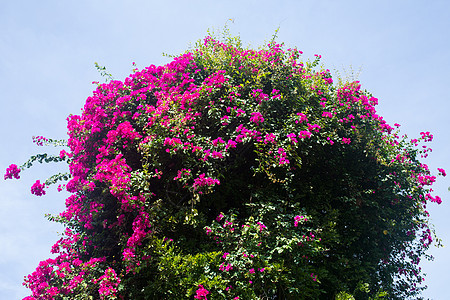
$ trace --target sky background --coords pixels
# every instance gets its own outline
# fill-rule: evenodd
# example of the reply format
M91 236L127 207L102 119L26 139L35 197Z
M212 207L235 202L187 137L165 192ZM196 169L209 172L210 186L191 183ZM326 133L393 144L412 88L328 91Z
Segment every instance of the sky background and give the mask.
M356 78L380 100L378 111L390 124L401 123L402 132L416 138L422 130L434 133L433 152L425 161L435 173L438 166L450 172L449 97L450 41L450 2L433 0L323 1L244 0L136 1L100 1L96 0L60 1L8 1L4 0L0 12L0 173L12 163L23 164L32 154L60 150L36 147L30 137L40 135L57 139L66 139L66 119L69 114L79 114L86 98L91 95L95 87L91 81L103 81L94 66L95 61L104 66L117 79L122 80L131 73L133 61L141 69L151 64L160 65L170 61L163 53L180 54L196 41L206 36L208 29L221 29L226 23L233 34L240 35L244 43L257 47L271 38L277 28L280 42L303 51L303 59L313 59L315 54L321 54L324 66L336 74L336 69L343 77ZM64 210L64 202L67 195L50 188L44 197L31 196L30 187L36 179L44 180L56 172L64 171L64 166L53 164L40 166L22 172L20 181L0 180L0 299L20 299L28 295L28 290L22 287L23 276L33 272L40 261L50 257L50 248L58 238L61 227L44 219L44 213L57 214ZM449 178L440 177L433 189L444 200L441 205L430 205L431 220L446 247L429 251L436 257L434 262L423 264L428 290L423 294L425 298L444 299L448 298L450 261L450 207Z

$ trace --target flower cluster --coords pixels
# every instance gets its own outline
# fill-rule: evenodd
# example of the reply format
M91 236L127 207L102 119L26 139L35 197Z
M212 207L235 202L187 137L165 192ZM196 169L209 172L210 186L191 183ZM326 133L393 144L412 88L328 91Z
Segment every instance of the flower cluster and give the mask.
M106 299L117 296L117 287L120 282L120 279L112 268L108 268L107 270L106 268L104 275L103 275L95 282L100 282L99 287L99 291L100 299ZM106 297L109 296L108 298Z
M19 174L21 170L18 168L16 164L11 164L6 170L6 172L4 176L4 180L9 179L15 178L16 179L20 179L20 175Z
M37 196L42 196L46 194L46 191L44 190L45 186L45 184L41 184L39 179L32 185L31 189L31 193Z
M34 143L38 146L42 146L49 141L48 139L42 136L36 136L32 138Z
M196 290L196 295L193 297L196 299L207 300L207 296L209 293L209 291L204 288L203 285L199 285L198 288L197 292Z

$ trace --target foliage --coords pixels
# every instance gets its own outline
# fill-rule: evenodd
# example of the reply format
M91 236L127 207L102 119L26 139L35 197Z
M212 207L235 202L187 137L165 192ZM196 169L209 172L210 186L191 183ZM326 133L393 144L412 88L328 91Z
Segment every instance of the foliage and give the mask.
M330 71L319 67L320 55L312 61L300 62L301 51L272 42L258 50L244 48L238 38L225 35L223 43L210 36L165 66L151 66L133 73L123 81L112 80L99 85L88 99L80 116L72 115L68 118L69 152L63 151L59 157L36 156L19 168L27 168L35 161L65 161L69 163L70 179L65 188L73 194L66 200L66 211L49 219L66 224L67 231L51 250L58 257L44 261L24 282L32 291L31 299L249 299L377 299L385 297L396 299L418 296L423 288L419 262L434 239L428 224L427 202L441 202L439 197L430 195L430 186L437 179L420 160L432 150L418 143L431 141L433 135L424 131L418 139L410 140L385 122L374 110L378 100L361 88L359 82L349 82L334 86ZM36 195L43 195L45 186L66 179L69 175L59 173L44 184L37 182L33 190ZM18 177L18 166L11 165L4 178ZM41 143L63 145L60 141L50 141L40 137Z

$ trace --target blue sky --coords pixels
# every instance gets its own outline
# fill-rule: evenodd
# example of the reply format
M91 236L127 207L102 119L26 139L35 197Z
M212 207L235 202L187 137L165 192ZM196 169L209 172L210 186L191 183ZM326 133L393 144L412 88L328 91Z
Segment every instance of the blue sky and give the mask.
M412 137L423 131L431 131L435 138L431 146L433 153L425 162L433 169L441 166L450 173L450 134L448 80L450 65L450 2L433 0L327 1L206 0L176 1L110 1L22 1L3 2L0 12L0 99L2 110L0 121L0 170L5 170L10 163L22 164L32 154L54 149L41 149L32 144L31 137L38 135L54 138L66 138L66 117L70 114L79 114L84 102L95 87L90 82L102 79L94 67L94 62L104 65L116 79L124 79L131 71L133 61L141 68L151 64L160 65L170 60L161 53L176 54L181 53L197 40L205 36L208 28L221 28L227 22L232 34L239 34L244 42L256 47L268 40L279 26L279 40L303 50L303 59L313 58L314 54L322 54L323 64L333 72L337 69L343 76L360 73L357 79L380 100L378 112L391 124L400 122L402 131ZM36 197L30 194L30 187L36 179L44 180L63 166L45 165L23 172L20 181L0 181L0 299L19 299L29 294L21 285L23 276L33 271L40 260L50 257L50 247L58 238L61 227L45 220L44 213L58 213L64 209L65 194L50 189L45 197ZM429 288L424 294L425 298L442 299L447 297L447 277L450 266L450 249L446 247L430 251L436 258L435 262L423 264ZM440 178L434 190L444 200L440 206L430 204L431 220L445 245L450 245L449 178Z

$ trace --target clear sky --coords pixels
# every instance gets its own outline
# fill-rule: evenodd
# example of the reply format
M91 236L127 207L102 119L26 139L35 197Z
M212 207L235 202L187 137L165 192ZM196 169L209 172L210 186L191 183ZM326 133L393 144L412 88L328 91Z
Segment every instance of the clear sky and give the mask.
M334 73L336 69L343 75L353 76L360 80L364 88L372 92L380 101L378 112L391 124L400 122L402 131L415 138L422 131L431 131L435 138L431 145L433 152L425 161L433 171L439 166L450 172L449 98L450 40L450 2L417 0L340 1L226 0L107 1L95 0L61 1L16 1L2 1L0 12L0 99L1 107L0 130L0 170L2 174L10 163L22 164L31 155L49 150L36 147L31 141L31 137L40 135L57 139L66 137L66 116L78 113L95 86L90 82L102 79L94 67L94 62L104 65L115 78L121 80L131 73L133 61L142 69L151 64L160 65L170 61L162 53L179 54L188 48L190 44L205 36L208 28L222 28L226 21L233 34L239 34L244 42L256 47L268 40L279 26L279 40L289 46L296 46L304 52L303 59L310 59L321 53L323 65ZM50 257L50 248L58 238L61 227L46 220L44 214L62 212L67 195L50 189L45 197L31 196L30 187L36 179L44 180L62 168L57 165L44 165L23 172L19 181L0 181L0 299L21 299L29 293L21 284L24 276L32 272L40 261ZM436 258L434 262L423 264L429 288L424 294L425 298L445 300L448 296L448 278L450 267L450 247L431 250ZM450 246L450 194L447 190L450 180L441 177L435 186L435 191L443 200L442 205L430 205L431 219L444 244Z

